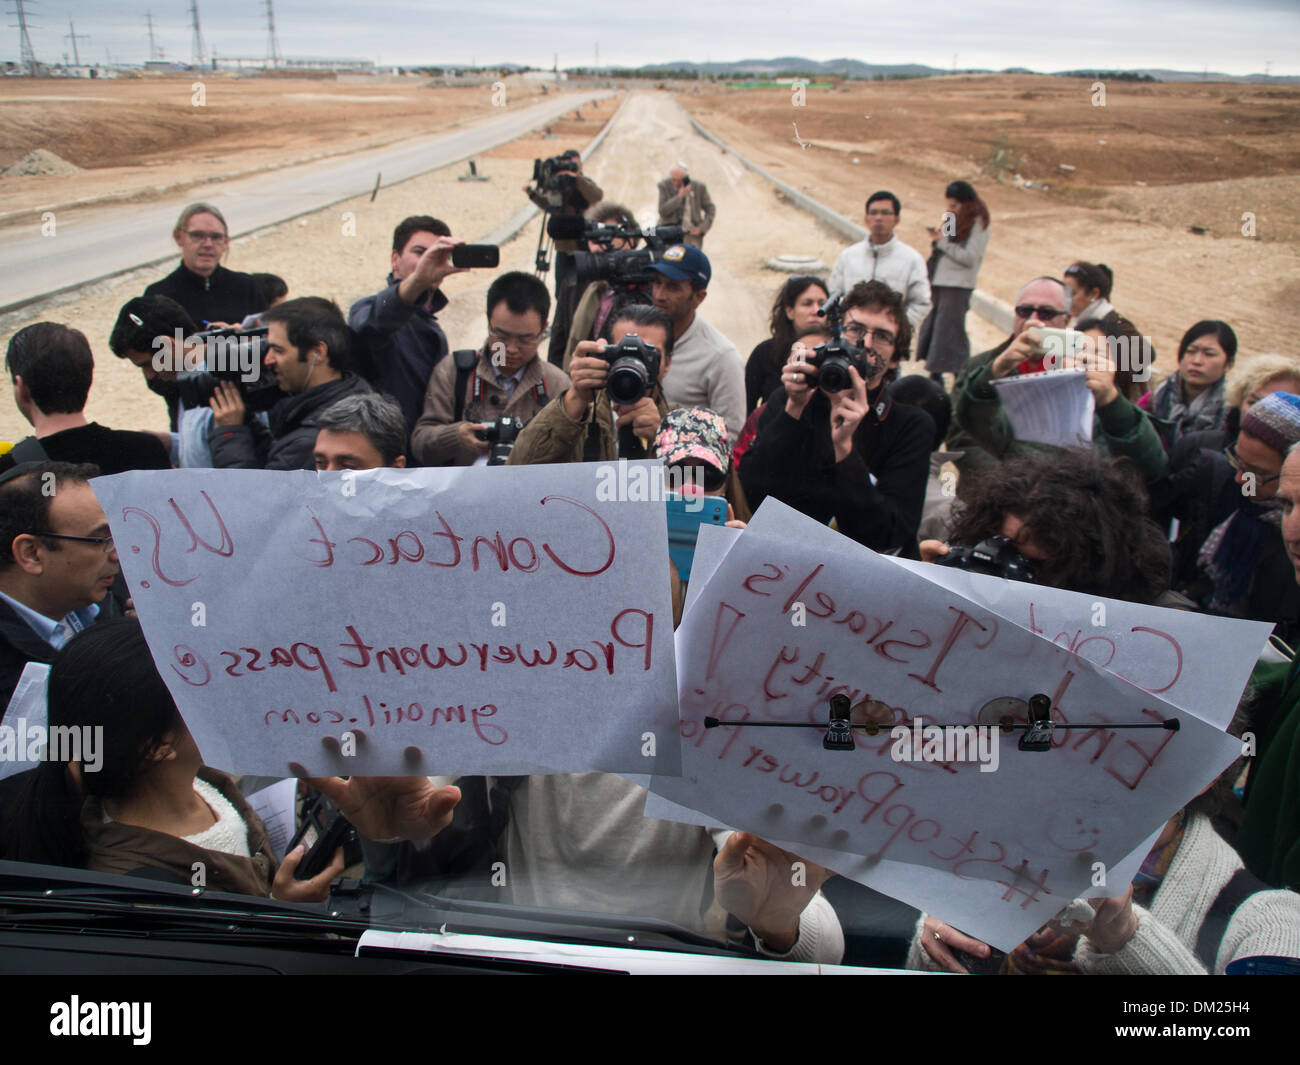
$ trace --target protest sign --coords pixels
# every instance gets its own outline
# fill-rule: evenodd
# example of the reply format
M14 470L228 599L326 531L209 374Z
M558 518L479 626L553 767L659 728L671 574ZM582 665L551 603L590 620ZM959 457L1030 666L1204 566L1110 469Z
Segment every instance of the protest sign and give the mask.
M862 856L855 871L832 866L869 884L871 869L903 867L884 889L918 905L924 885L938 883L972 908L965 930L1000 946L1014 945L1090 886L1096 863L1114 867L1219 774L1240 751L1240 742L1056 644L839 536L770 499L700 587L695 581L677 641L684 764L680 780L655 775L651 791L701 814L698 820L736 827L799 848ZM828 698L839 691L856 703L869 699L884 702L896 723L974 724L981 706L995 698L1049 695L1057 722L1096 726L1055 733L1048 752L1019 751L1016 734L1000 734L996 772L940 748L917 760L913 743L900 744L886 728L873 738L858 734L852 751L825 751L822 729L745 727L742 723L704 729L705 715L728 721L826 722ZM1179 717L1181 731L1114 729L1115 724L1153 724ZM704 576L717 536L700 536ZM651 802L646 814L662 816Z
M608 499L598 464L545 467L395 470L341 473L198 470L124 474L92 482L110 522L123 569L156 662L208 763L232 772L283 776L294 762L314 774L552 773L589 770L676 773L679 751L664 503Z

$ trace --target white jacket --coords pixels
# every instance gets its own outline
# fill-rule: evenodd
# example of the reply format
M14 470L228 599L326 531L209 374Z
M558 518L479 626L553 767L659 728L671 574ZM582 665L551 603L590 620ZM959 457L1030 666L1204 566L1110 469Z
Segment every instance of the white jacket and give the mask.
M883 245L872 245L869 238L846 249L839 255L830 275L829 283L832 294L843 294L861 281L880 280L903 296L907 317L914 327L918 326L931 311L931 296L925 261L918 252L894 236Z

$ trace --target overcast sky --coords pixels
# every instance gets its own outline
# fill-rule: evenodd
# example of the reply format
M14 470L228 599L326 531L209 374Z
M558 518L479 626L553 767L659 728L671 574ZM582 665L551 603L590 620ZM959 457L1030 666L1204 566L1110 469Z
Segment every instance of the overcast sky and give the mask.
M676 60L730 60L795 55L824 60L843 56L876 63L905 63L997 69L1018 65L1039 71L1149 67L1251 73L1300 74L1300 4L1295 0L1094 0L1066 5L1005 0L913 0L890 5L852 0L705 0L623 3L618 0L468 0L456 4L435 0L273 0L281 54L290 57L359 57L395 65L510 62L549 67L558 52L560 67L592 64L598 44L601 64L629 65ZM39 60L58 62L70 49L68 19L74 20L82 60L104 61L108 48L115 62L140 62L149 57L145 12L152 11L155 39L168 59L188 60L191 54L190 0L38 0L30 14L32 44ZM220 56L264 57L267 53L265 0L197 0L205 43ZM2 58L19 57L19 30L6 25Z

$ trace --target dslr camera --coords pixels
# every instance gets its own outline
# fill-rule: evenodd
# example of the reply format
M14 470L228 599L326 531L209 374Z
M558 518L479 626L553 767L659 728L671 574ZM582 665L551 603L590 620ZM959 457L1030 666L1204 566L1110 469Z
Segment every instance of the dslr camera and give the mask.
M186 341L203 343L204 364L202 369L179 374L176 386L182 404L190 409L208 406L220 381L230 382L240 391L248 412L266 412L285 396L264 364L264 345L267 332L266 326L247 330L235 328L210 330L193 334Z
M842 314L839 296L833 296L818 310L818 315L826 319L832 335L831 340L816 347L810 361L817 369L818 386L823 392L831 394L847 390L853 386L849 370L853 367L865 381L871 376L864 349L842 337Z
M616 345L608 344L601 355L610 365L607 376L606 389L612 403L631 405L640 401L649 391L658 378L662 354L652 345L646 344L636 333L629 333Z
M1000 534L985 538L974 547L952 545L948 554L937 560L937 564L1013 580L1032 583L1034 579L1031 567L1012 541Z
M562 208L566 191L572 186L578 170L578 161L566 154L543 159L535 159L532 180L554 209Z
M502 416L492 422L486 424L486 428L475 431L476 437L491 444L487 466L500 466L505 464L512 450L518 434L524 427L524 423L519 419L512 416Z
M616 239L626 240L632 245L642 241L646 246L592 253L585 251L574 252L574 277L580 291L594 281L607 281L621 298L636 294L639 299L623 299L622 302L650 302L650 291L656 273L648 268L661 259L663 251L672 245L682 243L684 231L680 225L666 225L642 228L594 223L578 218L559 217L548 222L548 232L554 239L575 239L608 247Z

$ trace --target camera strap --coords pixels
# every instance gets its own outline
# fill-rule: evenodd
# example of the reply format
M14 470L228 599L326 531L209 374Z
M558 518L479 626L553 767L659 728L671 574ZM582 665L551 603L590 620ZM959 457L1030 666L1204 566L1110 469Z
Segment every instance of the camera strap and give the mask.
M456 373L454 392L454 422L462 421L465 408L466 392L470 377L477 365L478 353L470 349L460 349L452 352Z

